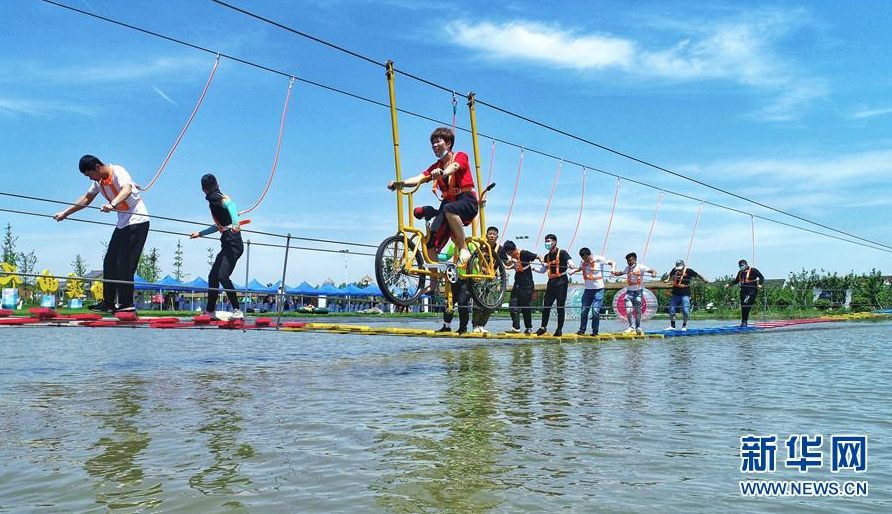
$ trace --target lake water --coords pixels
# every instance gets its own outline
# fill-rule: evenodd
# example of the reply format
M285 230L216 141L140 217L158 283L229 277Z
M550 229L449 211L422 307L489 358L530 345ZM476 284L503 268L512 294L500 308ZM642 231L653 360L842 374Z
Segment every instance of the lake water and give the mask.
M892 512L892 377L892 323L839 323L820 328L632 342L564 343L440 339L301 333L129 329L15 328L0 331L0 512L484 512L538 512L562 509L574 512ZM778 434L778 470L760 477L777 480L868 480L868 498L742 498L737 483L749 477L741 473L740 437L747 434ZM869 435L869 467L866 473L829 473L829 444L824 443L824 467L806 474L784 467L784 438L793 434L862 434ZM432 327L434 321L404 322L412 327Z

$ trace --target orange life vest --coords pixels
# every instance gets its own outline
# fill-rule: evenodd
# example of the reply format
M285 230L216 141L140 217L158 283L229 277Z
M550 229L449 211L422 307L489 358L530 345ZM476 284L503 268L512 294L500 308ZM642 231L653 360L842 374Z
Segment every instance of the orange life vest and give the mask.
M640 267L636 264L635 268L629 271L627 275L627 286L636 286L641 285L642 281L642 271L640 271Z
M561 250L558 248L554 248L555 254L555 260L547 260L547 253L546 257L547 275L549 279L556 278L562 276L564 273L560 271L560 256Z
M686 265L680 273L679 273L677 269L674 277L673 284L676 287L684 288L685 287L689 287L689 284L681 283L687 271Z
M115 186L113 180L113 174L106 179L98 180L99 188L105 198L106 198L110 204L120 192ZM115 208L115 210L124 211L129 210L129 204L125 201L121 201Z
M520 256L520 250L516 250L511 254L515 261L515 270L517 273L521 273L525 271L528 267L524 267Z
M749 280L750 273L752 269L751 267L747 267L746 273L744 277L740 282L743 284L748 284L756 282L756 280Z
M476 192L474 186L468 186L461 188L455 187L456 173L452 173L448 177L446 182L441 179L434 180L432 184L432 194L437 197L447 201L453 201L461 194L467 192L474 192L476 197ZM443 168L444 169L450 166L454 163L455 153L450 156L449 164L448 162ZM441 193L441 195L437 194L438 189Z
M595 274L595 263L588 263L587 261L583 261L581 265L582 272L584 280L590 281L601 280L604 278L600 273Z

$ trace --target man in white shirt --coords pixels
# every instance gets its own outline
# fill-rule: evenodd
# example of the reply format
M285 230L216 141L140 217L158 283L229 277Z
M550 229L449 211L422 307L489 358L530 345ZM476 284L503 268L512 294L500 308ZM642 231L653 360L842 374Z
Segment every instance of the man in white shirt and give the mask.
M571 275L582 271L585 287L581 301L582 307L580 319L580 328L576 335L584 335L590 310L592 314L592 335L596 336L599 332L600 311L602 307L605 290L604 273L604 266L609 265L611 269L616 267L615 261L608 259L601 255L593 255L589 248L585 247L579 250L579 254L582 260L579 268L569 272Z
M629 327L625 332L629 333L634 332L641 334L643 332L640 326L642 299L644 289L642 275L647 272L653 277L657 277L657 271L642 264L637 264L637 254L633 252L626 255L627 267L622 271L611 271L612 275L618 276L627 275L627 284L625 296L625 305ZM634 318L634 329L633 326L633 316Z
M85 155L79 161L79 171L93 181L88 191L71 206L53 216L55 220L61 221L92 203L96 196L101 193L108 202L99 207L102 212L116 211L117 215L117 223L107 249L103 264L103 278L110 280L123 281L132 283L104 282L103 299L89 309L100 312L135 312L132 280L148 234L149 226L148 212L136 186L128 172L121 166L103 163L97 158L91 155Z

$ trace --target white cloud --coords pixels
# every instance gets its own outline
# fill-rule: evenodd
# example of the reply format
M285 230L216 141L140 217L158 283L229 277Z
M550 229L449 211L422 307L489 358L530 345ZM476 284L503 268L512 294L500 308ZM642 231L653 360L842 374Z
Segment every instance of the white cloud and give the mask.
M862 119L885 115L888 114L892 114L892 107L886 107L884 108L862 108L855 112L850 115L850 118L855 119Z
M805 76L795 71L795 66L780 57L773 44L794 27L802 23L798 15L776 12L752 16L741 20L663 24L659 29L673 31L671 36L678 41L669 48L654 48L643 41L597 33L584 33L578 30L528 21L513 21L502 23L457 21L447 26L452 40L463 46L478 50L486 57L501 60L520 60L536 62L545 66L567 69L601 71L615 70L633 76L680 81L711 80L731 81L770 95L775 99L753 115L758 118L773 121L786 121L802 115L802 107L828 94L828 86L824 80Z
M55 101L43 101L15 98L4 98L0 97L0 114L36 117L47 117L52 115L61 113L88 116L93 116L97 114L94 110L84 106Z
M153 85L152 88L158 95L169 103L174 106L178 106L177 105L170 97L157 87L158 86Z
M118 83L160 78L158 77L175 78L191 77L193 72L204 70L203 65L212 66L212 61L195 56L179 58L160 57L83 67L48 66L44 63L28 62L7 63L0 71L4 78L4 82L14 84L27 84L38 83L42 84L89 85L103 83Z
M769 177L776 183L783 183L787 189L792 185L807 188L828 189L830 185L841 185L853 182L853 189L861 189L865 183L888 182L888 177L892 176L892 149L886 149L847 154L830 157L818 156L795 159L745 159L727 162L720 162L704 167L688 168L697 169L700 176L714 176L719 175L738 178Z

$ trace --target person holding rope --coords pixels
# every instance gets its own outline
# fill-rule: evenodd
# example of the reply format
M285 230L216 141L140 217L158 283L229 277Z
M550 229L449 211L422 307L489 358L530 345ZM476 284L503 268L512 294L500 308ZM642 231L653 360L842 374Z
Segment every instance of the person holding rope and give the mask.
M609 265L612 269L616 267L616 262L601 255L593 255L589 248L584 247L579 250L581 260L580 267L568 273L571 275L582 271L585 287L581 301L582 307L580 318L580 328L576 335L585 335L586 328L590 310L592 315L592 335L596 337L599 333L600 312L603 305L603 300L605 292L604 271L604 266Z
M422 173L403 181L402 187L412 187L429 180L435 180L434 191L439 190L442 198L438 213L431 223L430 234L427 245L428 255L434 255L445 246L450 234L459 252L458 267L465 266L471 255L465 240L464 226L470 223L478 214L478 204L474 182L467 153L453 151L454 133L449 127L439 127L432 132L430 139L433 151L438 159ZM387 187L391 190L397 189L395 182L391 181Z
M741 322L740 327L747 327L749 315L757 296L758 290L762 288L765 278L758 269L750 267L745 259L739 261L739 270L734 280L730 283L725 285L726 288L736 284L740 284Z
M670 324L665 330L669 331L676 330L676 323L675 318L677 310L680 306L683 317L681 331L686 331L686 326L689 318L691 307L691 298L690 286L691 282L694 278L698 278L708 284L712 283L710 280L686 266L684 260L677 260L674 267L669 273L665 282L672 284L671 298L668 309Z
M72 205L52 217L58 222L90 205L100 192L108 202L99 207L102 212L116 211L117 215L116 227L108 244L103 263L103 275L105 279L130 283L112 282L105 282L103 290L103 299L87 308L94 311L106 313L123 312L135 312L133 282L139 259L146 241L149 229L148 212L137 187L130 175L122 166L102 163L96 156L84 155L79 162L79 171L93 182L87 192Z
M473 332L484 333L488 333L485 327L493 311L475 303L473 307L472 320ZM497 227L491 226L486 229L486 241L496 259L506 260L504 251L498 243L499 231ZM469 283L469 287L473 285Z
M647 272L653 277L658 276L655 270L637 262L637 255L634 251L626 255L627 267L622 271L612 270L611 274L615 276L627 275L627 284L625 296L625 305L629 327L623 332L628 333L636 332L634 333L643 334L640 324L642 309L642 298L644 290L642 275ZM633 316L634 318L634 329L633 326Z
M514 283L512 287L509 305L509 311L512 322L512 328L505 333L520 333L520 318L522 313L525 328L524 334L529 336L532 332L532 313L530 308L534 287L534 281L532 273L532 262L539 260L539 256L532 252L524 250L519 250L513 240L507 240L503 246L504 255L506 262L506 267L514 270Z
M230 277L238 261L244 250L240 229L238 210L232 200L221 192L216 177L211 174L206 174L201 177L201 187L209 204L211 215L215 223L200 232L194 232L190 235L190 239L206 236L216 232L220 233L221 250L217 255L208 276L208 296L204 314L209 316L213 319L219 319L216 312L216 308L219 292L218 288L222 284L233 311L226 319L233 320L244 320L244 315L239 308L239 301Z
M565 316L565 307L569 281L568 276L568 269L575 269L569 253L565 250L557 248L557 237L553 234L546 234L545 239L545 245L549 252L538 259L544 263L548 277L543 307L541 326L535 334L540 336L545 334L550 315L551 305L556 302L557 316L557 327L552 336L561 337Z

